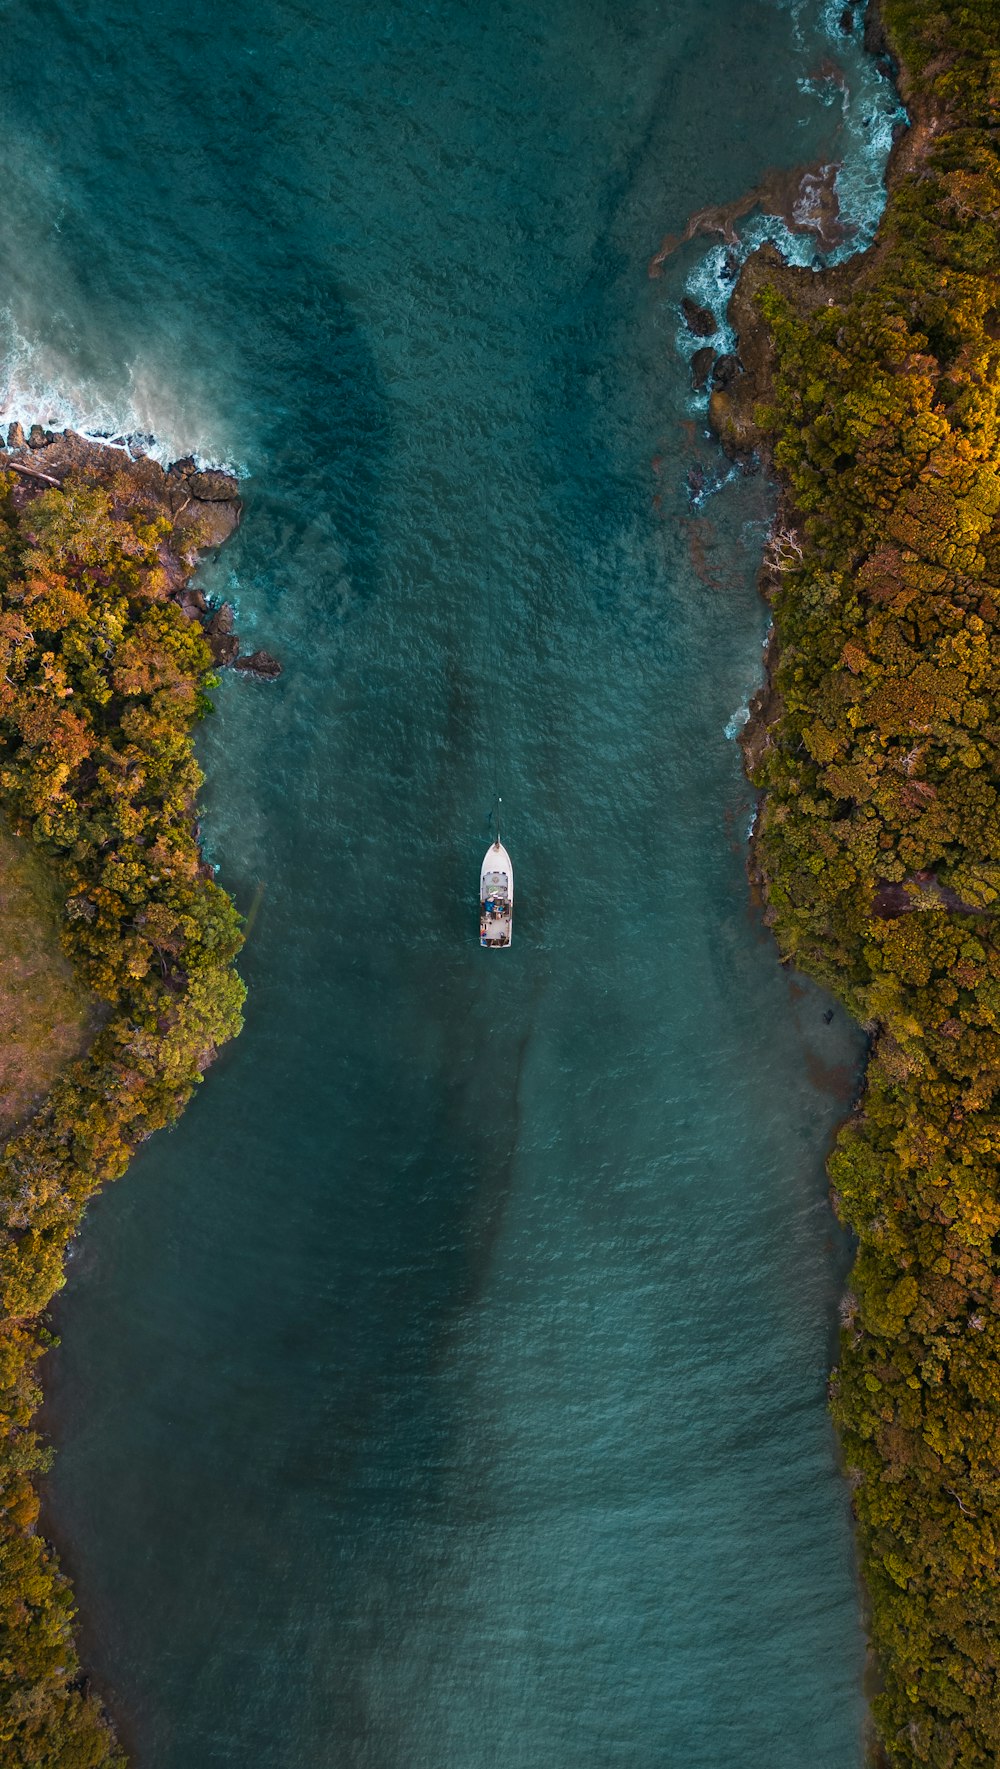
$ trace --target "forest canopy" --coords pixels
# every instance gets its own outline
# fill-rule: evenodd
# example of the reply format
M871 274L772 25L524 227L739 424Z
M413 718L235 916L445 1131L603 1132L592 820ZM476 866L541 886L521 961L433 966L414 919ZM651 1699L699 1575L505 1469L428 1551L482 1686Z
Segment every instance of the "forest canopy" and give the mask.
M769 387L755 414L781 482L781 507L766 572L777 642L763 735L749 745L764 799L755 852L783 953L839 994L873 1038L864 1096L829 1162L836 1206L858 1241L832 1398L851 1480L879 1679L873 1709L884 1763L951 1769L992 1769L1000 1759L1000 693L1000 12L996 0L943 9L928 0L885 0L882 12L912 117L876 248L846 274L761 276L756 308L770 335Z
M9 464L0 474L0 810L15 835L30 841L61 908L61 942L79 985L92 999L94 1035L85 1053L64 1067L41 1104L0 1152L0 1761L11 1769L108 1769L124 1762L100 1705L82 1679L72 1640L73 1599L50 1548L37 1531L36 1479L49 1457L31 1422L39 1397L35 1365L50 1341L43 1312L63 1280L63 1256L87 1202L104 1183L121 1175L138 1143L176 1119L220 1045L239 1031L244 990L233 965L243 939L236 909L202 860L195 835L196 801L202 778L192 750L192 728L209 707L212 658L202 630L172 594L192 568L192 554L178 558L170 513L123 464L120 472L73 472L57 487Z

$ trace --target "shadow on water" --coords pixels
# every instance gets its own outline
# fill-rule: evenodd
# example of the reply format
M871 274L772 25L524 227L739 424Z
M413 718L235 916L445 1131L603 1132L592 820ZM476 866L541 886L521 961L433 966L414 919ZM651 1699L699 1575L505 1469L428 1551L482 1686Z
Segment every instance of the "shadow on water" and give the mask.
M651 293L643 286L649 256L679 205L685 213L754 182L772 164L798 165L804 156L817 161L843 149L841 117L818 106L794 137L770 108L761 113L760 68L770 57L776 64L807 60L795 46L795 21L783 7L751 8L736 21L716 6L701 4L688 10L686 39L674 51L669 68L648 96L644 118L602 186L595 208L596 227L581 284L574 284L553 312L551 328L538 335L537 380L546 391L539 410L568 414L570 421L547 425L539 450L539 476L545 483L551 475L556 497L573 496L584 506L574 528L578 541L592 547L595 534L606 542L619 531L633 487L634 463L621 457L632 414L621 409L624 386L616 388L609 341L621 327L623 306L651 301L679 325L680 269ZM680 188L668 169L686 160L686 143L677 139L678 87L690 78L683 61L690 54L717 71L721 126L714 141L712 157L684 167L688 174ZM663 388L663 364L650 352L643 392L650 403ZM654 343L669 352L668 327L661 326ZM642 234L652 215L654 234Z
M260 567L277 556L294 567L285 502L266 488L297 481L304 504L330 535L325 572L329 594L366 598L375 587L388 446L388 408L374 349L333 269L328 212L297 162L296 118L288 119L281 81L288 69L268 54L267 36L242 8L197 9L182 20L167 6L146 7L139 30L133 12L119 3L106 10L101 29L128 46L129 78L112 84L86 23L70 9L55 9L67 42L56 56L21 14L9 14L5 113L16 173L9 186L5 223L7 275L3 301L25 346L13 375L56 405L75 387L86 409L89 380L104 382L114 420L126 428L151 429L181 453L196 435L202 449L253 467L253 540L239 560ZM115 248L101 253L117 188L127 193L114 216ZM183 116L183 128L163 130L172 106ZM198 290L199 318L192 323L190 290ZM89 177L91 167L107 162L106 179ZM70 115L69 129L45 120Z
M723 727L752 684L764 614L753 598L749 536L760 490L741 483L694 537L708 587L692 566L683 478L691 438L672 426L656 513L648 463L688 384L671 351L677 289L644 280L649 246L701 187L771 158L741 87L722 146L707 56L752 53L770 133L781 134L789 13L766 5L676 7L407 5L385 5L202 11L129 35L121 5L84 14L120 77L120 47L135 48L121 150L107 122L110 86L90 114L76 22L60 10L45 47L16 23L20 109L83 114L64 175L78 213L70 260L99 235L109 252L73 323L113 332L116 374L144 341L189 374L225 445L252 468L245 525L210 577L239 598L241 631L285 658L275 689L227 681L202 744L211 853L244 903L266 886L243 965L251 988L246 1031L181 1121L92 1212L60 1317L67 1334L49 1374L60 1448L51 1506L80 1584L86 1655L153 1769L545 1769L668 1765L843 1769L853 1762L860 1648L847 1523L823 1409L825 1323L834 1303L819 1143L839 1103L816 1098L773 952L748 933L745 882L726 817L745 818L749 798ZM498 730L522 896L511 954L478 951L475 894ZM506 652L501 693L488 697L489 551ZM814 1045L826 1071L851 1054L840 1025ZM116 205L104 177L109 158L136 200Z

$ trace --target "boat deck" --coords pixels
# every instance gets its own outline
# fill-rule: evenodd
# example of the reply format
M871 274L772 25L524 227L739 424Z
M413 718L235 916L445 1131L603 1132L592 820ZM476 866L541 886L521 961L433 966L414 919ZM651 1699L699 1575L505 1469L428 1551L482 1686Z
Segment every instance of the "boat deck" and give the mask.
M508 853L498 838L488 850L482 865L480 881L480 946L491 948L505 948L510 946L512 935L513 893L513 873Z
M512 924L512 911L506 905L502 910L481 914L480 932L481 944L485 946L494 945L506 945L510 943Z

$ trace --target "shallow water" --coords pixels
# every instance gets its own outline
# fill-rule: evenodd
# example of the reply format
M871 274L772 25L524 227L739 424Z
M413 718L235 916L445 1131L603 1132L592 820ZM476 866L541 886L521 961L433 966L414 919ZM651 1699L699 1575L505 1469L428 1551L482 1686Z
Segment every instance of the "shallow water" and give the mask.
M47 1513L78 1587L85 1657L142 1769L600 1769L847 1768L861 1763L863 1645L847 1505L823 1398L845 1255L826 1202L822 1156L856 1078L860 1042L820 996L786 976L747 899L743 846L752 804L731 734L757 678L765 617L752 583L771 503L764 480L737 478L693 508L684 481L693 460L722 477L679 345L676 305L685 287L722 302L721 254L697 241L649 281L647 259L695 208L736 197L770 167L845 155L845 207L862 240L875 223L893 96L820 7L745 0L404 5L146 7L85 4L4 18L6 410L153 433L164 450L233 460L247 473L244 527L205 580L237 600L246 649L263 642L286 663L276 687L226 680L204 737L206 842L223 880L255 915L243 966L251 990L246 1026L175 1133L152 1144L90 1214L58 1312L64 1343L47 1371L58 1458ZM513 950L480 952L474 900L495 780L519 889ZM847 98L820 65L833 55L846 73Z

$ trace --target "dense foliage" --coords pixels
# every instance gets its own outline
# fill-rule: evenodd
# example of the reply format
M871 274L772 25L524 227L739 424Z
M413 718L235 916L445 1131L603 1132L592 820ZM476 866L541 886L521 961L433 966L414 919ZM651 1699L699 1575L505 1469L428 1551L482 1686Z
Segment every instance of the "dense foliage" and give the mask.
M874 1714L886 1762L983 1769L1000 1761L1000 555L1000 2L989 0L943 11L930 0L885 0L883 20L905 70L920 150L896 180L876 251L846 278L778 277L758 298L773 340L772 397L759 413L785 492L769 565L778 648L769 736L754 775L766 791L757 848L776 932L786 954L841 995L874 1037L865 1095L830 1159L836 1204L859 1240L832 1399L851 1475L880 1676Z
M201 862L192 821L201 777L192 753L191 728L206 707L210 659L204 636L169 597L168 519L125 472L101 483L82 474L36 495L11 472L0 473L0 805L16 830L31 837L58 877L65 909L64 944L80 976L103 1005L99 1030L86 1055L63 1072L38 1112L0 1154L0 1761L6 1769L90 1769L122 1762L99 1706L81 1681L71 1637L72 1601L50 1549L35 1529L38 1503L32 1480L46 1465L46 1452L31 1424L39 1397L34 1367L48 1340L41 1315L61 1282L64 1251L87 1201L102 1184L121 1175L136 1144L177 1117L219 1044L239 1031L243 990L232 963L242 941L235 909Z

